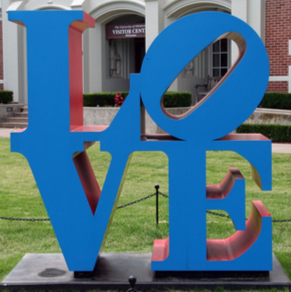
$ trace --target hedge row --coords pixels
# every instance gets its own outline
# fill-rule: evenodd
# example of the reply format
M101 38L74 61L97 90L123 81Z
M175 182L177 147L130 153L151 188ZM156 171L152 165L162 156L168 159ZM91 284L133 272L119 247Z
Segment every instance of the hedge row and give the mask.
M102 107L107 106L114 106L114 98L117 93L117 92L111 92L109 93L105 92L101 92L99 93L83 94L83 105L87 107L94 107L98 106ZM124 99L127 97L128 93L129 92L118 92L120 93L121 93Z
M282 93L270 92L266 92L259 106L260 107L264 108L283 109L291 110L291 93Z
M237 133L260 133L262 134L274 142L291 142L291 126L286 125L268 124L243 124L236 129Z
M83 101L84 106L89 107L94 107L98 106L102 107L107 106L114 106L114 98L117 92L105 93L107 92L102 92L100 93L84 94L84 103ZM191 106L192 98L192 97L191 93L187 92L166 92L164 95L164 106L167 107L186 107ZM119 92L117 93L121 93L124 99L127 97L129 92Z
M171 91L167 92L164 95L163 101L164 107L187 107L191 106L192 102L192 97L191 93L187 92L169 92Z
M6 104L13 101L13 93L12 91L4 90L0 90L0 104Z

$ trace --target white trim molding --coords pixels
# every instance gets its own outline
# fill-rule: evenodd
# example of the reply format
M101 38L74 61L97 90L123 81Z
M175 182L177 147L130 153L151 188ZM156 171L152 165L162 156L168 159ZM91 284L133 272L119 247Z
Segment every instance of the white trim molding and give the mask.
M145 16L145 3L144 3L137 1L128 1L124 0L126 1L111 1L98 6L94 6L91 11L88 12L95 20L102 24L105 24L109 22L115 18L123 15L132 14L136 14L141 16Z
M282 81L289 81L289 76L270 76L269 79L269 81L277 82Z
M49 9L66 10L71 10L70 4L70 1L68 0L61 1L57 0L40 0L36 1L22 0L24 1L19 1L23 3L22 4L18 9L19 10L45 10Z
M288 66L288 74L289 72L288 76L271 76L269 77L269 81L274 82L280 82L284 81L288 82L288 93L291 93L291 66Z
M7 9L7 11L22 10L23 10L24 6L27 4L27 0L25 1L16 1L11 3Z
M159 12L158 1L156 0L149 0L151 1L146 0L146 14L145 18L146 32L146 51L147 51L151 44L158 35L159 33Z
M176 1L167 1L168 3L162 8L165 12L166 17L174 17L177 19L182 17L188 14L196 12L203 10L212 10L220 8L221 9L226 11L231 12L231 0L188 0L180 1L174 0Z

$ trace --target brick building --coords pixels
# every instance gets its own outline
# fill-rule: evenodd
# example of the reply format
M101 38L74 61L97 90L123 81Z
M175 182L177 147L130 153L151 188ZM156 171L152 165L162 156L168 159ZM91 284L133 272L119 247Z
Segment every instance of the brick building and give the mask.
M258 34L266 45L270 61L270 80L268 91L285 92L291 92L291 0L145 0L126 0L120 1L98 0L30 0L22 1L2 0L2 11L12 10L73 9L82 9L92 16L96 22L96 27L85 32L83 48L84 74L84 92L112 91L129 90L129 73L138 73L146 51L159 32L176 20L187 15L203 11L217 11L231 14L248 23ZM25 29L8 21L7 13L3 13L3 47L1 34L0 39L0 87L4 81L4 88L14 91L14 100L27 104L26 71L26 34ZM195 95L194 85L205 83L207 76L223 76L237 56L237 49L234 43L225 39L210 45L195 58L188 65L172 83L170 90L179 91L190 91ZM115 31L123 27L139 33L131 36L122 33L117 38Z
M2 25L2 12L0 8L0 89L3 89L3 78L4 80L3 75L3 42Z
M291 1L287 0L266 0L266 18L265 25L266 29L265 38L265 45L269 56L270 66L270 80L268 88L268 91L279 92L291 92L291 54Z

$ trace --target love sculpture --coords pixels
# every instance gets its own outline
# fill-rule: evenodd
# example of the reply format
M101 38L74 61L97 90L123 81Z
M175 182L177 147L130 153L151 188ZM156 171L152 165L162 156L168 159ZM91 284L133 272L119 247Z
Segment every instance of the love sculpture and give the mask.
M265 271L272 270L272 247L271 216L260 201L253 201L250 218L245 222L245 180L237 168L230 168L224 180L218 185L206 186L206 150L235 151L251 163L253 179L262 190L271 190L271 141L259 134L229 134L248 118L260 102L267 87L269 67L267 53L261 40L247 24L228 14L213 12L196 13L183 18L168 26L154 41L145 56L140 74L130 75L130 93L110 126L83 126L82 62L82 32L95 24L95 20L82 11L9 11L9 19L27 27L28 94L29 102L29 125L26 130L11 135L11 151L22 153L28 160L67 264L70 271L89 271L93 270L120 192L131 155L134 151L163 151L169 158L169 239L155 239L151 267L154 271ZM231 39L237 44L239 51L238 59L222 80L205 99L182 116L172 116L164 109L161 100L164 93L176 77L191 60L210 44L221 38ZM213 209L225 210L234 222L236 233L227 239L206 239L206 211ZM101 151L108 151L112 157L105 184L101 192L85 150L96 141L100 141ZM155 122L168 134L162 135L149 135L144 132L144 107Z

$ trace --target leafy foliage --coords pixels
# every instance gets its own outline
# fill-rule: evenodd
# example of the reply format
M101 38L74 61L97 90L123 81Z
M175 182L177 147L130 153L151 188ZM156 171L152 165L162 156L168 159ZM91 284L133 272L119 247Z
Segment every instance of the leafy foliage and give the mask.
M124 97L123 99L122 94L118 93L117 93L114 98L114 106L116 107L120 107L124 102Z
M113 92L109 93L103 92L99 92L101 93L93 93L89 94L89 93L83 95L84 97L83 104L87 107L92 107L101 106L99 107L112 106L112 108L115 104L114 99L117 94L121 94L124 99L125 100L129 93L130 92ZM165 107L186 107L191 106L192 97L191 93L187 92L169 92L169 91L164 94L163 98L163 102Z
M284 93L270 92L266 92L264 96L259 106L259 107L266 108L281 109L290 110L291 108L291 93Z
M87 107L94 107L99 106L101 107L110 106L114 107L114 98L118 93L121 94L124 99L125 100L129 92L108 92L110 93L105 92L101 92L99 93L88 93L83 95L83 105Z
M12 102L13 98L13 93L12 91L4 90L0 90L0 103L5 104L10 103L8 102Z
M164 107L187 107L191 106L192 96L189 92L171 92L169 91L164 94L163 101Z
M291 142L291 126L286 125L270 124L243 124L236 129L237 133L260 133L262 134L274 142Z

